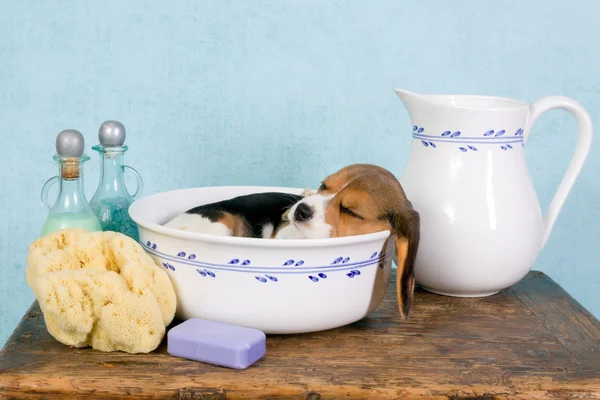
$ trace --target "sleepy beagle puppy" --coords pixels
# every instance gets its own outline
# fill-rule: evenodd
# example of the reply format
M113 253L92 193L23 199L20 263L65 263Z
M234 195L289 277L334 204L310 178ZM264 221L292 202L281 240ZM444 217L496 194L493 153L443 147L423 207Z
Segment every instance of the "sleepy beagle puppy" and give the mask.
M316 193L306 190L300 195L273 192L252 194L196 207L191 209L169 221L165 226L171 228L218 235L276 239L327 238L350 236L389 230L395 237L395 259L398 267L396 289L400 313L406 320L410 311L414 289L414 265L420 237L420 216L413 208L400 183L392 173L381 167L369 164L352 164L325 178Z
M297 230L300 236L315 238L328 238L350 236L388 230L395 236L395 260L398 267L396 283L397 297L401 316L407 320L410 311L414 289L414 266L420 238L420 216L407 198L401 185L392 173L378 166L367 164L355 164L344 168L328 177L323 181L316 194L304 198L290 208L283 217L290 223L289 229Z

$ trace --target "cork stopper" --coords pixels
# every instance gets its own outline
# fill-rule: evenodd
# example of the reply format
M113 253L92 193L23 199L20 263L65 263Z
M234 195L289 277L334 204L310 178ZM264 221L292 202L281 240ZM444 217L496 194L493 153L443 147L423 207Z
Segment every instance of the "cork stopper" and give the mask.
M79 131L72 129L68 129L60 132L56 139L56 150L57 154L62 160L61 175L63 179L78 179L80 175L80 159L83 154L84 146L85 144L83 136Z
M63 160L62 164L61 173L62 178L68 180L78 179L80 177L79 158L69 158Z

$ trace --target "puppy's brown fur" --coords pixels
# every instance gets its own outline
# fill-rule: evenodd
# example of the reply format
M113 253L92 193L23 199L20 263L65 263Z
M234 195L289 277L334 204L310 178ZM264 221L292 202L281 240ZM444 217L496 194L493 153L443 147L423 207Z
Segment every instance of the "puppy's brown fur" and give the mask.
M244 219L238 215L228 213L224 213L222 217L217 220L217 222L221 223L228 227L231 231L233 236L240 237L249 237L251 236L249 227Z
M410 312L414 290L414 265L420 237L420 216L413 208L401 185L392 173L383 168L368 164L355 164L344 168L326 178L317 192L321 194L336 194L326 206L325 217L326 223L332 226L331 237L342 237L388 230L395 234L396 262L398 266L396 285L397 300L401 316L406 320Z

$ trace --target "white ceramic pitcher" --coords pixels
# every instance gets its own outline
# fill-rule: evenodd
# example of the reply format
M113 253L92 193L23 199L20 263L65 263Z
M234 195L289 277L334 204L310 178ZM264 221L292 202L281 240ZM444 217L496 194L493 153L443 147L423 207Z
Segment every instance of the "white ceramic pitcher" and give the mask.
M468 95L422 95L395 89L410 115L413 137L411 154L403 175L400 180L416 210L421 214L421 238L415 267L416 281L425 289L439 294L464 297L474 297L491 295L516 283L528 273L546 242L565 200L581 170L591 146L593 128L590 117L583 107L571 98L554 96L543 98L532 104L505 98ZM562 109L572 113L578 124L578 139L575 152L565 175L545 215L541 211L525 160L524 149L531 128L540 115L551 109Z

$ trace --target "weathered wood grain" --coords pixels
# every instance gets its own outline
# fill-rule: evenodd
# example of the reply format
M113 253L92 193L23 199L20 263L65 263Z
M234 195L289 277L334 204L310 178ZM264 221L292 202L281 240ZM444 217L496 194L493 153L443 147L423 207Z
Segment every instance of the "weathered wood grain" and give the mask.
M511 289L540 320L547 329L579 360L584 363L600 360L600 326L597 319L576 301L557 284L549 285L550 278L539 272L535 272L529 275ZM553 286L553 291L550 298L548 292L548 286Z
M439 296L417 289L411 319L405 323L398 317L392 285L384 302L374 314L354 324L330 331L299 335L274 335L267 337L267 356L246 370L238 371L172 357L167 354L165 342L152 354L101 353L90 349L73 349L60 344L48 334L38 306L34 304L24 317L0 354L0 398L81 398L238 399L296 398L301 399L399 398L456 399L527 399L600 398L600 323L548 277L540 273L532 273L519 284L494 296L481 299L462 299Z

